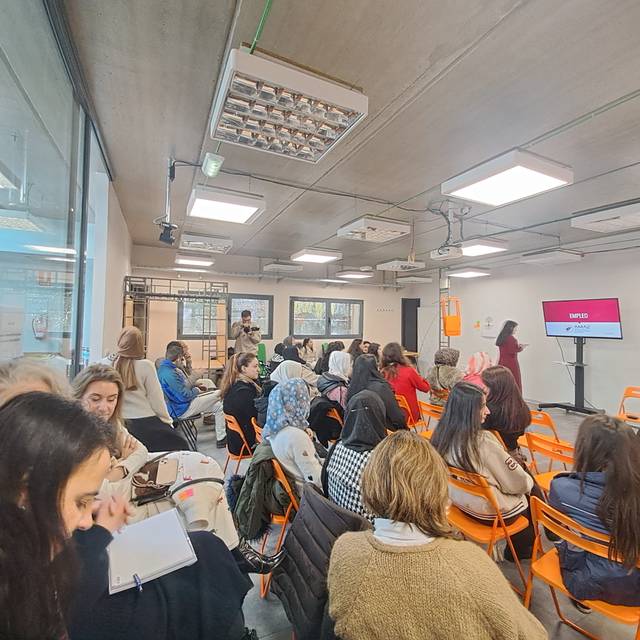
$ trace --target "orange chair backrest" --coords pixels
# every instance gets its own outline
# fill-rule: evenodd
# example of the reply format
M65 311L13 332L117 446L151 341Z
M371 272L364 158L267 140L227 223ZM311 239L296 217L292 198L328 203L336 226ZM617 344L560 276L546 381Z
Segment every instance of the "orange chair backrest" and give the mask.
M449 484L472 495L481 497L487 500L491 506L496 511L496 515L500 513L500 509L492 489L485 477L479 474L462 470L456 467L449 466Z
M558 436L557 430L555 424L553 420L549 414L543 411L537 410L531 410L531 424L550 430L557 441L561 440Z
M418 400L418 404L423 417L427 416L435 419L439 419L442 415L443 411L443 407L438 405L431 404L422 400Z
M263 438L262 437L262 428L259 426L255 417L252 417L251 420L252 424L256 437L256 442L261 443Z
M251 452L251 448L249 446L245 436L237 420L234 416L224 413L224 418L228 429L237 433L241 438L243 443L243 447L246 447L249 452Z
M542 525L548 530L554 533L571 544L579 548L607 559L610 540L609 536L583 526L565 514L560 512L536 497L532 497L530 505L534 526L538 532L538 525Z
M282 485L290 500L293 507L296 512L299 510L299 507L297 499L292 489L288 479L282 468L280 464L277 460L273 459L271 460L274 471L274 474L277 481Z
M554 461L560 462L569 465L573 465L574 461L574 447L568 443L560 441L556 442L547 440L532 432L526 432L526 436L528 447L532 454L531 465L537 474L537 469L534 454L539 454Z
M640 387L634 386L630 386L625 388L621 401L620 406L618 413L621 414L625 414L627 413L624 406L625 400L633 398L636 399L640 399ZM640 414L640 408L636 413Z
M413 427L415 422L409 405L407 400L405 396L400 394L395 394L395 397L400 408L406 413L407 421L408 426Z
M342 428L343 424L343 421L339 413L336 408L332 407L327 412L326 417L335 420L339 423Z

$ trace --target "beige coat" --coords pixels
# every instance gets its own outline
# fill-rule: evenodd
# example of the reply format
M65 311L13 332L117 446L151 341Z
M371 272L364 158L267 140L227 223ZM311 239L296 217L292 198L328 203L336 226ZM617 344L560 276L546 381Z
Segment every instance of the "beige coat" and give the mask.
M230 337L235 340L235 353L257 353L257 346L261 341L261 334L259 330L245 332L242 322L239 321L232 323L231 328Z

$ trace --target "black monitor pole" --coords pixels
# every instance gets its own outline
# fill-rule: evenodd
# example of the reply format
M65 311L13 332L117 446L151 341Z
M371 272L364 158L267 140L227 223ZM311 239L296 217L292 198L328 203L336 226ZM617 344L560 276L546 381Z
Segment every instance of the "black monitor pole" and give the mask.
M564 409L566 411L581 413L591 415L601 413L601 411L586 407L584 399L584 368L585 366L583 354L583 349L586 339L582 337L578 337L573 339L576 346L576 355L575 362L569 362L566 366L571 366L575 368L575 393L574 404L566 403L543 403L539 404L539 409L554 408Z

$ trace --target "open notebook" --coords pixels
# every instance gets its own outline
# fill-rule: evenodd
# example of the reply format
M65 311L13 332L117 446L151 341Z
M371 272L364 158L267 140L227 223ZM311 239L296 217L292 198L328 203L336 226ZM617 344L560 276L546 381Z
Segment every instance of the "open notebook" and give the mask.
M113 540L107 548L109 559L109 593L114 594L137 586L135 575L139 578L140 583L148 582L196 562L197 558L188 535L176 510L172 509L137 523L124 527L121 532L115 534Z

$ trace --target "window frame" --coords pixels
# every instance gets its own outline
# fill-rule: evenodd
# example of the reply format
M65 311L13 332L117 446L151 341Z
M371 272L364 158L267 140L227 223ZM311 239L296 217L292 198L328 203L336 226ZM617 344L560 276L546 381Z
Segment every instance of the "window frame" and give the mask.
M290 296L289 301L289 335L293 335L296 338L303 338L307 337L319 339L352 339L361 338L363 334L364 316L364 301L360 299L324 298L294 296ZM324 334L309 334L301 335L294 333L294 308L296 302L320 302L325 304L325 327ZM331 324L332 320L331 309L331 303L340 303L358 304L360 308L358 332L354 334L331 334Z
M268 312L269 332L267 333L263 332L261 326L261 336L262 340L272 340L274 331L273 321L274 311L274 296L265 294L241 293L228 293L227 314L227 335L230 339L232 323L239 320L239 318L232 318L233 299L243 299L268 300Z
M210 340L217 337L217 333L187 334L183 333L184 328L183 323L184 317L183 315L185 302L195 302L208 303L207 301L193 300L178 300L177 307L177 336L176 340Z

